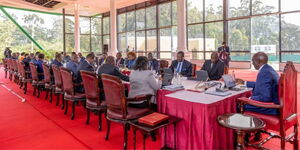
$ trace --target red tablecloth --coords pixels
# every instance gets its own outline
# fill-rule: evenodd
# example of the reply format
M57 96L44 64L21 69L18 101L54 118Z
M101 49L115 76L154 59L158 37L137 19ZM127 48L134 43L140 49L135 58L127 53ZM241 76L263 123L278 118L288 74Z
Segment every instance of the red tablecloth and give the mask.
M190 102L174 98L167 97L166 95L172 93L172 92L164 90L159 90L157 96L158 111L162 113L171 115L184 119L177 124L177 136L176 141L177 145L177 149L187 150L188 149L198 149L196 150L205 149L205 150L212 149L233 149L234 138L233 135L233 131L218 124L217 120L217 116L228 113L236 112L236 99L243 96L249 96L252 92L247 92L230 97L212 104L205 104ZM167 126L167 144L169 147L173 147L174 141L174 130L173 126ZM164 136L164 132L161 132L162 146L165 142Z

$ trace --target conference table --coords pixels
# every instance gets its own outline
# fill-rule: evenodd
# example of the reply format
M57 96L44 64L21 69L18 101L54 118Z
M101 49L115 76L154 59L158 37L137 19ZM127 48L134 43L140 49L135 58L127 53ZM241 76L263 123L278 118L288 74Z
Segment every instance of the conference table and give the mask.
M241 91L230 91L231 94L227 96L218 96L206 94L202 92L191 90L189 89L194 89L198 82L196 81L186 80L182 79L182 84L185 88L185 90L174 91L170 91L161 89L157 92L157 98L158 112L165 114L171 115L182 119L177 125L176 131L177 136L176 137L177 149L181 149L185 150L190 149L234 149L234 131L230 129L220 126L217 121L217 116L227 113L235 113L237 109L236 99L243 96L250 96L252 89L245 89ZM161 141L162 146L165 145L165 141L164 136L166 140L168 147L174 148L174 127L169 125L166 129L166 137L164 135L165 132L161 132ZM215 90L215 88L211 88L207 90Z

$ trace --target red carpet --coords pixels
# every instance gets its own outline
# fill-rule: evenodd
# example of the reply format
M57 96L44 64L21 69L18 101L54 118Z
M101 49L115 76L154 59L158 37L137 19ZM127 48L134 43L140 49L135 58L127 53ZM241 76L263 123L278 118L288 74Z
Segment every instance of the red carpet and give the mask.
M106 131L105 119L103 119L103 131L99 132L97 130L97 118L95 115L91 115L90 125L85 125L86 113L82 107L76 107L76 113L75 120L70 120L70 109L68 115L64 115L60 107L56 107L54 103L50 103L44 99L46 93L42 93L41 98L38 99L32 95L33 92L31 86L29 86L27 95L24 95L22 90L14 83L4 78L4 74L1 68L0 75L0 149L122 149L123 143L123 129L121 125L112 123L111 132L109 141L105 141L104 139ZM235 70L236 77L237 77L249 80L255 80L257 71L241 70ZM152 142L149 137L146 142L146 149L160 149L160 138L156 142ZM264 145L270 149L280 149L280 143L277 138ZM26 103L22 103L21 100L3 87L1 83L26 99ZM132 130L130 130L128 140L128 149L133 149L133 137ZM137 149L142 149L142 138L140 133L138 131L137 144ZM287 144L287 149L292 149L291 144ZM298 80L298 90L300 85L300 81ZM299 89L298 91L298 99L300 95ZM56 102L56 98L54 96L54 102Z

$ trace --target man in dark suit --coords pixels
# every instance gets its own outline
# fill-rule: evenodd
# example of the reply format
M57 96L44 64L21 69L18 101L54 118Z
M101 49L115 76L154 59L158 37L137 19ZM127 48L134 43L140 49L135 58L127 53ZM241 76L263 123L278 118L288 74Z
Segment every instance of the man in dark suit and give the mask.
M34 63L37 67L38 76L39 80L43 80L44 79L43 70L42 64L44 63L44 59L45 55L43 53L39 53L38 56L38 60Z
M67 63L66 68L72 71L74 76L76 76L77 70L79 63L78 64L79 60L78 57L76 53L72 53L71 56L71 60Z
M97 73L100 77L103 73L106 74L107 74L118 77L122 80L127 81L129 81L129 77L125 75L120 72L118 67L115 66L115 58L112 56L108 56L106 59L106 60L105 64L104 64L97 69ZM100 89L102 86L102 84L100 84Z
M148 68L149 70L153 70L158 71L159 69L159 64L158 59L157 61L154 57L153 59L153 55L150 51L150 53L148 53Z
M63 60L62 55L58 53L58 54L55 55L55 59L52 61L51 66L54 65L58 66L59 67L63 66L62 61L63 63Z
M201 69L202 70L204 70L208 72L209 79L212 80L218 80L223 77L222 76L224 73L224 63L219 60L218 54L217 52L213 52L211 55L211 59L210 60L206 60Z
M250 88L253 88L251 99L262 102L265 102L279 104L278 97L278 88L279 76L275 70L269 65L267 64L268 60L268 56L264 53L263 52L259 52L254 55L252 59L252 63L256 70L260 70L257 76L256 82L250 82L248 81L246 82L241 79L236 79L237 84L243 84ZM256 107L251 105L245 105L245 110L250 111L252 111L264 114L274 115L278 115L278 109L273 109Z
M97 65L101 65L100 66L104 64L105 64L107 56L107 53L105 52L101 55L101 59L99 60L99 64Z
M171 65L170 68L171 70L172 68L173 73L179 73L183 76L187 77L191 77L192 75L192 63L191 63L188 61L184 59L184 52L181 51L177 53L177 60L173 60Z
M90 53L91 54L88 54L85 60L81 62L80 63L78 66L75 75L76 73L76 81L77 83L81 83L82 82L82 78L80 72L82 70L94 72L95 71L94 66L94 58L95 58L94 54Z
M230 50L226 43L227 42L223 42L221 47L218 48L219 59L228 67L229 66L230 56Z
M116 63L115 63L117 67L124 67L125 65L125 60L126 59L122 58L122 53L120 52L119 51L116 55Z

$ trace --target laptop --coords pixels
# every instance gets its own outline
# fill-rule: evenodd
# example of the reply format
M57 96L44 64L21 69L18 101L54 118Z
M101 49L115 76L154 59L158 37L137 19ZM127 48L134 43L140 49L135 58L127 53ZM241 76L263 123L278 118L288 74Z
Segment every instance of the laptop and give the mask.
M165 86L171 85L172 79L173 79L173 75L172 74L164 73L162 77L162 87Z
M208 72L204 70L198 70L200 71L196 71L196 77L190 77L186 78L189 80L202 81L208 81L209 79Z
M222 76L222 77L225 83L225 87L231 90L236 91L240 91L244 89L243 87L239 87L237 86L234 78L232 78L234 77L228 74L225 75Z

